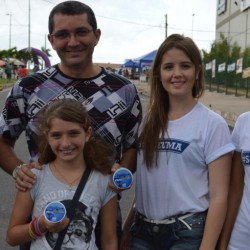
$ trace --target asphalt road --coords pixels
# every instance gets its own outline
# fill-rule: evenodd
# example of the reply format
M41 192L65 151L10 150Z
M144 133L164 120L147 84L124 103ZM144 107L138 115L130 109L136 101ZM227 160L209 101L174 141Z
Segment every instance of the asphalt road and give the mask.
M6 173L0 168L0 250L16 250L20 247L11 247L6 244L5 240L6 230L10 214L13 204L15 196L15 183L12 177ZM131 189L123 192L121 202L120 201L122 212L123 218L125 218L127 212L130 206L134 193L134 184ZM28 161L29 156L24 135L23 134L16 144L15 151L18 155L24 162ZM0 111L5 103L4 102L9 90L7 89L2 90L4 91L0 91ZM144 110L149 98L145 96L141 96L142 105Z

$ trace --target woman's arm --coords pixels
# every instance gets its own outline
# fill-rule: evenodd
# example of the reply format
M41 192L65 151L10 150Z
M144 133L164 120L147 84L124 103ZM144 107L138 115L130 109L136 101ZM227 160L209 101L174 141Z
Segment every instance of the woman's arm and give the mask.
M118 243L116 230L117 210L117 195L115 195L108 203L103 206L100 212L101 224L101 242L102 250L118 250Z
M12 212L9 223L7 231L6 240L9 245L14 246L28 242L32 240L32 239L29 234L29 222L28 220L31 214L33 206L33 202L29 191L24 192L18 191L16 197Z
M230 174L231 167L231 163L232 153L227 154L222 156L209 164L208 168L209 176L208 175L209 181L209 207L205 226L203 238L201 243L200 250L208 250L215 249L216 245L218 239L225 219L227 207L227 199L228 195Z
M233 156L230 183L229 193L228 200L228 206L225 223L224 223L222 231L218 242L217 249L220 250L226 250L228 245L233 228L237 215L240 205L242 197L244 185L244 168L242 162L241 153L235 151Z

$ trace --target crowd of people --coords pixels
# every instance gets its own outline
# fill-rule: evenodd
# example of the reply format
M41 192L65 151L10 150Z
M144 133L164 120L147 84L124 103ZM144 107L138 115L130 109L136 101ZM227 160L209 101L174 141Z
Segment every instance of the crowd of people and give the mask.
M1 68L2 70L1 78L6 78L8 83L9 82L12 80L19 79L24 77L28 74L28 70L25 65L20 65L20 66L13 64L8 64L8 63L3 67Z
M146 112L142 115L141 101L135 86L128 78L100 67L93 63L92 56L101 36L93 10L82 2L74 1L66 1L58 4L50 11L48 40L60 58L60 63L27 75L15 83L6 100L0 119L0 166L16 180L17 195L8 226L6 240L11 246L20 245L20 249L91 249L114 250L192 250L196 249L243 250L248 249L250 207L248 201L250 180L249 174L250 156L248 128L250 121L250 112L242 114L238 119L231 135L226 120L198 100L204 93L204 69L199 49L192 39L179 34L172 34L165 39L159 47L150 72L150 98ZM134 201L122 227L122 221L119 203L122 190L112 184L110 175L121 166L127 168L136 174L136 185ZM67 215L62 221L55 223L48 222L43 213L44 208L52 201L61 201L69 212L81 178L88 169L90 173L72 216ZM25 130L30 156L30 163L24 162L15 154L14 145ZM60 239L62 230L66 232L61 241L62 248L56 248Z

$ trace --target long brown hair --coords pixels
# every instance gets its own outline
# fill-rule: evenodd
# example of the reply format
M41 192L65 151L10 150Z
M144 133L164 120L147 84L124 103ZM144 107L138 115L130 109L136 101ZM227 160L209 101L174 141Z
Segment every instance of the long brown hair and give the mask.
M46 106L41 112L38 117L39 121L39 127L40 133L38 139L38 143L39 157L38 161L42 164L45 164L55 160L56 157L47 141L46 134L50 130L51 124L52 119L57 118L67 121L80 124L86 132L91 126L88 114L86 108L78 101L71 99L60 99L62 100L57 100ZM94 169L99 171L105 174L109 174L111 172L111 168L114 161L114 148L110 144L106 143L103 139L92 134L88 142L86 142L83 153L88 168Z
M144 159L147 167L151 168L154 164L157 165L157 161L158 153L157 149L159 141L159 137L163 137L164 133L168 126L169 100L169 96L167 91L163 87L161 81L161 74L160 70L163 56L168 51L174 48L181 50L187 55L195 66L196 72L199 72L197 79L193 87L192 91L192 95L195 99L201 97L204 91L204 72L201 55L199 50L195 43L189 37L185 37L179 34L173 34L164 40L160 46L158 50L151 69L150 76L150 98L148 111L145 117L143 126L142 131L139 137L139 144L143 147Z

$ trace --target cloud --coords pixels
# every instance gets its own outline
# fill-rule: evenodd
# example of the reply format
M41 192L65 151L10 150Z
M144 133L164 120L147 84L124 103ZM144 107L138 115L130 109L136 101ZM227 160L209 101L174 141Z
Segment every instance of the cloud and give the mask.
M98 62L123 63L127 59L136 58L158 48L165 37L165 16L167 13L167 21L168 25L167 34L180 33L192 37L200 49L204 49L208 50L215 37L216 0L207 1L195 0L176 0L172 1L166 0L141 0L131 1L125 0L121 1L117 0L87 0L83 2L89 5L94 11L96 15L98 26L102 32L101 38L94 52L93 61ZM10 1L4 0L0 0L1 31L0 38L1 39L0 50L9 49L9 17L5 13L12 13L11 45L21 49L28 46L28 37L29 11L28 0L14 0ZM49 12L60 0L37 0L31 1L30 18L30 40L31 46L39 49L43 46L52 49L46 38L48 31L47 25ZM52 52L53 57L51 60L52 64L60 62L55 52Z

